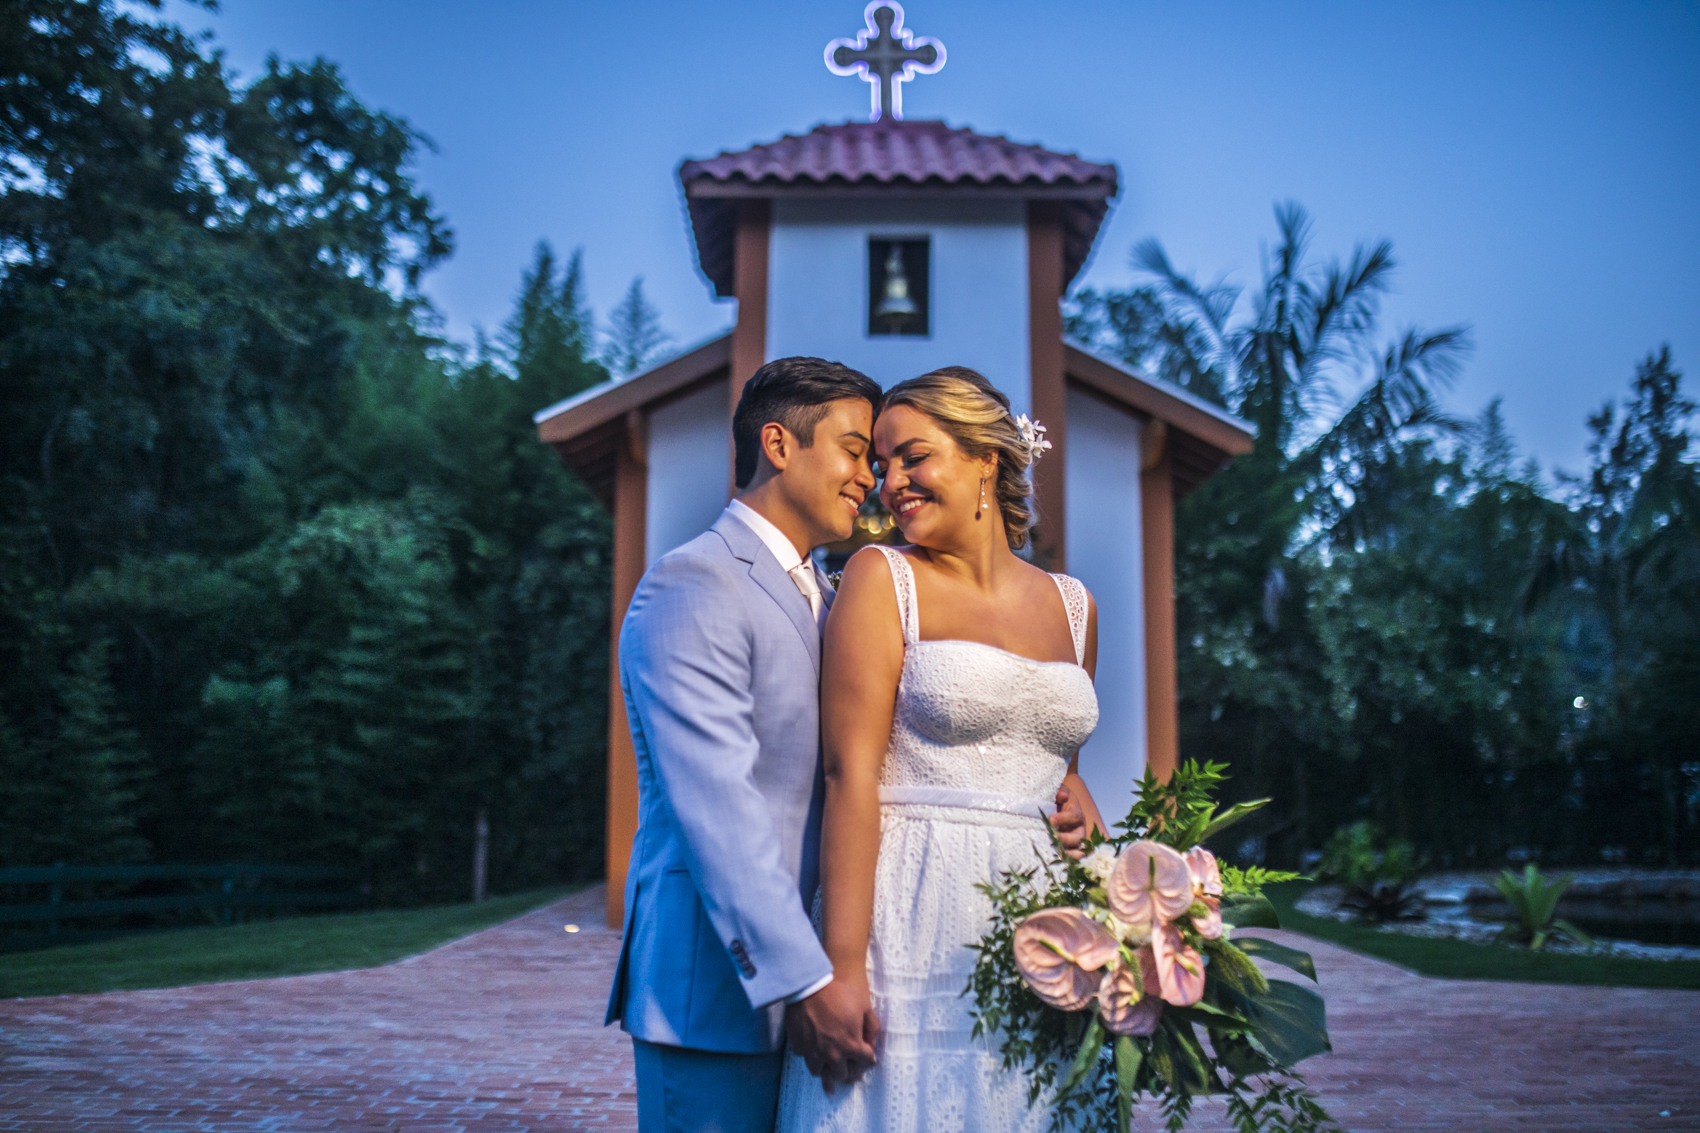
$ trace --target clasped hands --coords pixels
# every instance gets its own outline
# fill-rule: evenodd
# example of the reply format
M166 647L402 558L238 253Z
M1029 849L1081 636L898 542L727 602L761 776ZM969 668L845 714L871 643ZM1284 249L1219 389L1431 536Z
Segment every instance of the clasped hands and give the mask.
M826 1093L831 1095L839 1085L850 1086L877 1063L877 1047L882 1025L873 1009L865 972L840 973L820 991L786 1008L786 1030L791 1051L803 1058L810 1073L820 1079ZM1064 785L1056 794L1057 813L1050 820L1060 842L1071 856L1079 857L1088 831L1083 810Z

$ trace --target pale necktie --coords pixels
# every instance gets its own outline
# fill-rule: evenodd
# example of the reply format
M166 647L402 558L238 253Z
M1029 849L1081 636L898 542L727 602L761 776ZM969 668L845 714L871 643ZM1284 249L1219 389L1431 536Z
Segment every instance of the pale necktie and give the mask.
M791 569L788 573L800 591L810 604L811 611L817 623L822 625L824 612L824 599L811 561L806 560Z

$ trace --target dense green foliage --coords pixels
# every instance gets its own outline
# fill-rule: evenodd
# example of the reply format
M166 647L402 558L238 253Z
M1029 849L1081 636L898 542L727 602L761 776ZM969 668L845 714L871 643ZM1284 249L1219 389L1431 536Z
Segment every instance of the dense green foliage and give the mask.
M1229 761L1236 798L1274 797L1233 847L1246 859L1298 864L1342 825L1371 818L1440 866L1498 865L1508 853L1550 861L1696 862L1700 853L1700 474L1687 448L1694 405L1683 398L1667 349L1651 355L1637 368L1627 405L1591 416L1593 464L1585 478L1546 483L1532 463L1520 466L1495 404L1476 422L1451 421L1436 400L1469 344L1461 329L1378 338L1377 309L1395 264L1388 244L1358 249L1347 263L1310 264L1305 214L1290 205L1278 210L1279 238L1261 286L1248 299L1229 286L1202 287L1174 270L1155 242L1136 248L1135 261L1152 283L1129 291L1079 294L1069 316L1070 333L1255 423L1256 447L1188 499L1176 517L1183 756Z
M6 424L0 495L0 863L258 859L364 866L383 900L441 899L468 891L474 810L491 815L491 883L498 891L593 875L599 870L607 659L608 517L535 437L530 412L607 377L592 352L576 261L563 280L543 247L501 341L468 362L430 333L434 317L416 290L420 275L450 252L450 233L408 171L422 139L405 121L360 105L331 63L270 64L252 84L238 88L202 44L112 3L26 0L0 13L0 254L0 411Z
M0 956L0 998L88 993L254 979L377 966L413 955L519 915L564 895L563 889L531 890L478 903L300 917L230 926L180 929L93 943Z
M451 233L410 172L424 139L403 120L360 104L331 63L271 63L252 83L237 86L207 45L116 1L20 0L0 8L0 801L0 864L248 859L362 866L382 900L436 900L466 892L476 811L491 817L491 886L500 891L597 875L601 865L609 524L605 511L535 438L531 412L649 358L665 337L637 282L600 335L583 300L582 265L540 246L502 333L470 354L442 340L418 281L451 251ZM1252 297L1183 279L1152 244L1139 250L1151 286L1078 298L1070 330L1257 423L1258 447L1189 499L1178 519L1184 745L1189 755L1229 760L1238 797L1275 797L1234 839L1244 860L1296 864L1340 825L1371 818L1440 865L1494 864L1519 849L1548 861L1696 861L1700 780L1700 483L1689 447L1692 411L1667 351L1640 365L1628 399L1591 417L1593 464L1581 479L1551 483L1520 463L1495 409L1473 424L1448 421L1435 399L1466 347L1459 330L1376 339L1376 304L1393 266L1386 244L1318 269L1306 260L1304 216L1286 208L1269 274Z

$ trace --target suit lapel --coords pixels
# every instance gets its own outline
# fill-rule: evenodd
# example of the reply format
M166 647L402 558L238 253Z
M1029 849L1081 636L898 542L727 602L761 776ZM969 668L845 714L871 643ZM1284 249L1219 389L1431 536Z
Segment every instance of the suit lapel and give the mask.
M748 563L750 578L775 601L793 624L807 648L818 678L821 662L821 634L808 601L791 578L781 569L777 560L756 535L736 516L723 514L712 528L724 538L736 558Z

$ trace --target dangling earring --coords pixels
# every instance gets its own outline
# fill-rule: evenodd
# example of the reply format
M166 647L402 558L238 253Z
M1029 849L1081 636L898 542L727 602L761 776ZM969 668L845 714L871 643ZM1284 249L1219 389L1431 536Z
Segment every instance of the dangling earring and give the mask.
M985 494L985 490L986 478L983 476L980 483L980 497L979 504L976 511L976 520L979 520L986 505Z

